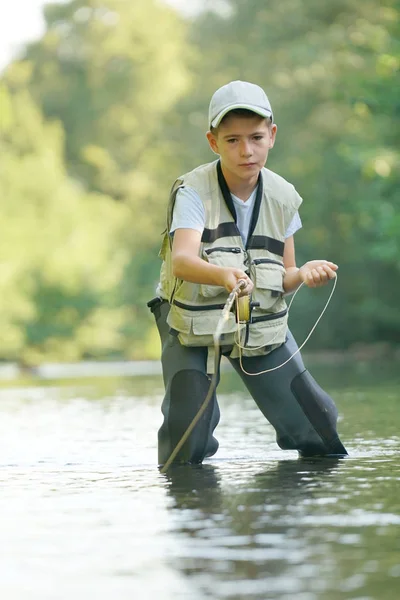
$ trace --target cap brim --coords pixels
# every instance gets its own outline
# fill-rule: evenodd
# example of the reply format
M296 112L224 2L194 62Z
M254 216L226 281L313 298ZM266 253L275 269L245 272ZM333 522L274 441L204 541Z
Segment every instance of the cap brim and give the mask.
M234 104L222 110L212 121L210 125L214 128L218 127L218 126L225 115L231 111L237 109L245 109L255 113L265 118L272 118L272 111L258 107L253 105L243 104Z

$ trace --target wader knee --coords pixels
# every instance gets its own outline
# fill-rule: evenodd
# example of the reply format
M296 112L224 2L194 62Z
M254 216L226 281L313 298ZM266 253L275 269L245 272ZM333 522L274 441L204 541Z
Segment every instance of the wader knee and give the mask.
M158 433L159 461L160 466L166 462L177 445L200 408L206 397L210 386L210 379L203 373L193 369L188 369L177 372L172 378L169 390L163 404L164 422ZM218 450L218 441L211 435L219 420L219 409L214 394L205 411L176 457L174 463L201 463L206 456L210 456Z
M332 399L317 383L307 370L305 370L294 378L291 384L291 390L301 408L320 438L320 442L316 440L313 441L309 440L303 442L301 446L297 448L302 456L325 455L347 455L347 452L340 440L338 436L336 428L337 418L337 409Z

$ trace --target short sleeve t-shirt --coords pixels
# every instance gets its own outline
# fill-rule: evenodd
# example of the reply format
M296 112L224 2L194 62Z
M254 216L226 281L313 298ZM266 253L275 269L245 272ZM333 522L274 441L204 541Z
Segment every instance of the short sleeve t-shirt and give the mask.
M177 229L184 228L193 229L202 233L205 225L205 213L204 206L197 192L192 187L185 187L178 190L175 203L171 228L169 233L173 233ZM237 225L241 235L244 245L246 245L250 224L256 196L257 187L245 202L231 193L237 216ZM285 239L295 234L302 226L301 220L298 212L296 212L285 234Z

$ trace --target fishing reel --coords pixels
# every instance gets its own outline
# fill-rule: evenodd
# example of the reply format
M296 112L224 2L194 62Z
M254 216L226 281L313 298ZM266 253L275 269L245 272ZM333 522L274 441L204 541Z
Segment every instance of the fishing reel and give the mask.
M236 300L234 305L233 310L235 314L237 323L244 324L251 323L251 318L252 310L260 305L259 302L253 302L250 294L246 294L241 296L236 296ZM247 284L242 280L239 284L239 290L245 288Z
M236 298L236 306L234 306L234 310L237 322L241 324L246 324L252 322L251 316L252 314L252 310L260 305L259 302L252 302L251 296L246 294L247 295L240 296Z

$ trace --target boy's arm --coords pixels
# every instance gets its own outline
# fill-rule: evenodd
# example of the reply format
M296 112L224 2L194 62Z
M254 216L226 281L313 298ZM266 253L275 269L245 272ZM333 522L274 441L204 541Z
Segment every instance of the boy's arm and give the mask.
M178 278L189 282L206 284L211 285L222 286L230 293L237 284L239 280L243 280L247 283L246 288L242 289L241 294L250 294L253 288L253 284L245 272L240 269L229 267L223 267L211 264L199 257L199 252L201 241L201 233L193 229L175 229L172 250L172 261L173 275Z
M283 281L283 286L286 293L294 292L303 282L309 287L319 287L326 284L330 280L337 276L335 272L338 268L337 264L324 260L317 260L309 261L299 268L296 267L295 254L294 235L285 240L285 244L283 260L286 272Z

